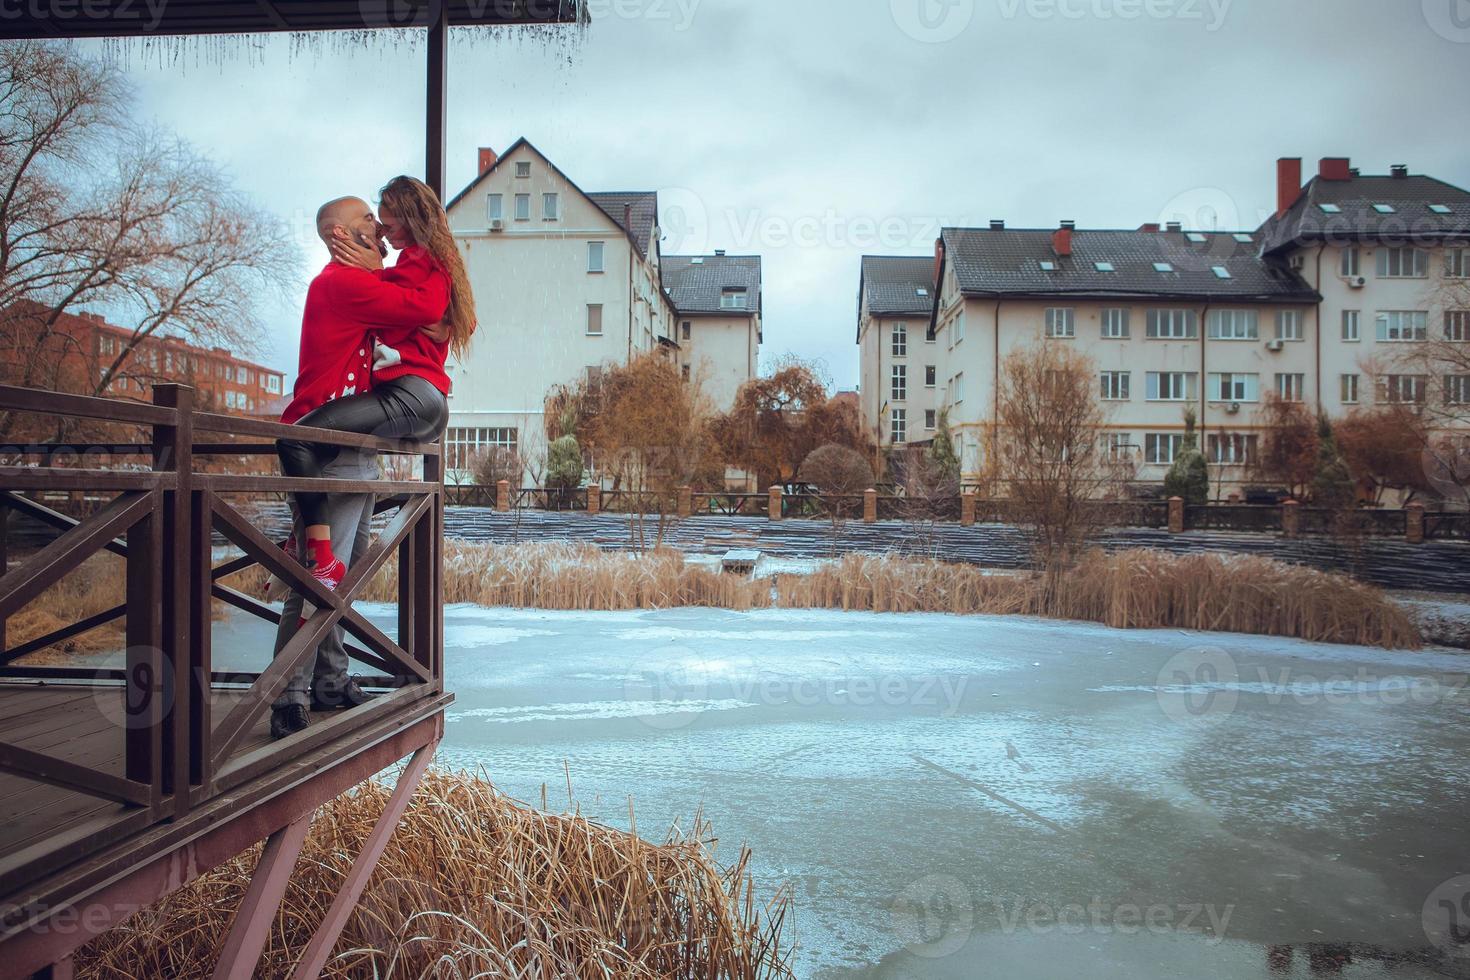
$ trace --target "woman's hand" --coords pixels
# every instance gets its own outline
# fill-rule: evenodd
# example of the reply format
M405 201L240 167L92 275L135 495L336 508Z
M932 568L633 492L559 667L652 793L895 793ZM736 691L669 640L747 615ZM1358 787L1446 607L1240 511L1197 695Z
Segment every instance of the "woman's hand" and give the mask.
M377 249L363 245L350 237L344 229L339 228L334 230L333 239L328 245L334 259L342 264L371 271L377 271L383 269L383 257Z
M451 325L444 320L434 324L421 327L421 331L432 341L437 344L443 344L449 341L451 334Z

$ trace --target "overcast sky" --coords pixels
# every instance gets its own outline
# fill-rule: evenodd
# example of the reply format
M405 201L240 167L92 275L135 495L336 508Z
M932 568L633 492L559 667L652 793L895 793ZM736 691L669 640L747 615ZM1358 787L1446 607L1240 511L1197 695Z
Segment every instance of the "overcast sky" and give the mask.
M591 0L592 24L561 43L480 30L455 37L450 58L449 183L452 193L472 179L478 145L501 149L525 135L586 190L658 190L664 207L665 253L723 249L764 256L765 361L787 352L823 360L837 386L856 384L856 294L861 254L931 254L938 227L1004 218L1013 227L1047 227L1066 217L1085 227L1136 227L1147 220L1183 220L1190 227L1254 228L1273 206L1275 158L1344 156L1370 174L1396 163L1470 188L1470 3L1465 0ZM269 336L254 357L294 374L300 296L326 254L311 234L310 218L321 201L346 192L369 196L392 174L423 172L423 47L323 47L296 51L287 38L264 38L221 63L193 48L167 64L135 48L125 61L142 113L173 129L224 164L241 187L298 231L304 258L297 295L263 305Z

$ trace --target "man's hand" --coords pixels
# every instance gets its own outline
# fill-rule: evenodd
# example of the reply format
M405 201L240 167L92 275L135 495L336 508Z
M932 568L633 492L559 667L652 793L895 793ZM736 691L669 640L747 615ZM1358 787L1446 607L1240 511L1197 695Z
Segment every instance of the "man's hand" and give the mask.
M377 271L383 269L383 258L377 249L361 244L350 237L344 229L336 228L333 233L329 248L334 259L345 265L364 269L368 271Z
M451 334L451 327L445 320L434 324L425 326L420 328L423 333L432 341L437 344L443 344L449 341Z

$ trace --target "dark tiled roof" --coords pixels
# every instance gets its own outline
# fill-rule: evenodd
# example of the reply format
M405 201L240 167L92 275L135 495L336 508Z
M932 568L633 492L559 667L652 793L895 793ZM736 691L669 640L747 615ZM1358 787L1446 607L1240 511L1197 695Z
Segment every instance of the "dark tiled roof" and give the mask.
M761 258L757 256L670 256L662 256L662 279L670 300L679 313L759 313L761 299ZM722 310L720 304L722 291L729 287L745 288L750 296L750 309L741 311Z
M961 290L967 294L1014 296L1147 297L1193 300L1225 299L1315 302L1319 295L1282 263L1259 258L1257 241L1247 234L1219 232L1202 233L1135 231L1073 231L1071 256L1058 257L1052 248L1053 229L944 229L946 261L953 264ZM1154 263L1168 263L1173 271L1157 272ZM1113 271L1098 271L1097 262L1111 263ZM1042 269L1041 261L1055 262L1056 271ZM1231 276L1223 279L1213 271L1218 265ZM1191 242L1190 233L1204 240Z
M656 192L645 191L641 192L593 192L586 195L604 211L632 238L641 255L647 256L657 218L658 205ZM631 218L631 222L625 222L625 210L630 205L631 209L627 216Z
M928 315L933 305L934 257L863 256L861 268L862 299L866 299L869 312L874 315L905 314ZM921 289L925 291L924 295L918 294Z
M1345 180L1326 180L1314 175L1290 210L1280 218L1273 216L1260 228L1267 254L1304 243L1335 239L1422 238L1433 239L1456 236L1470 236L1470 192L1428 176L1412 175L1402 177L1384 176L1360 176ZM1430 205L1447 205L1451 213L1442 215L1431 210ZM1391 206L1394 213L1382 213L1373 207L1376 203ZM1320 207L1324 204L1337 207L1338 213L1325 213Z

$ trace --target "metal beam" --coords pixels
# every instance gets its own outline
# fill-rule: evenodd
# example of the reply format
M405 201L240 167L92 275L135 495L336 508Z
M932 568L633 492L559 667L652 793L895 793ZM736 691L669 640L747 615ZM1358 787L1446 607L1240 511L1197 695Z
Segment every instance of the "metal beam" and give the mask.
M311 822L310 814L299 818L271 834L266 843L237 912L213 975L213 980L248 980L253 976L275 915L284 896Z
M425 181L439 199L443 202L446 183L446 95L449 13L446 3L431 3L432 20L428 25L426 92L426 174Z

